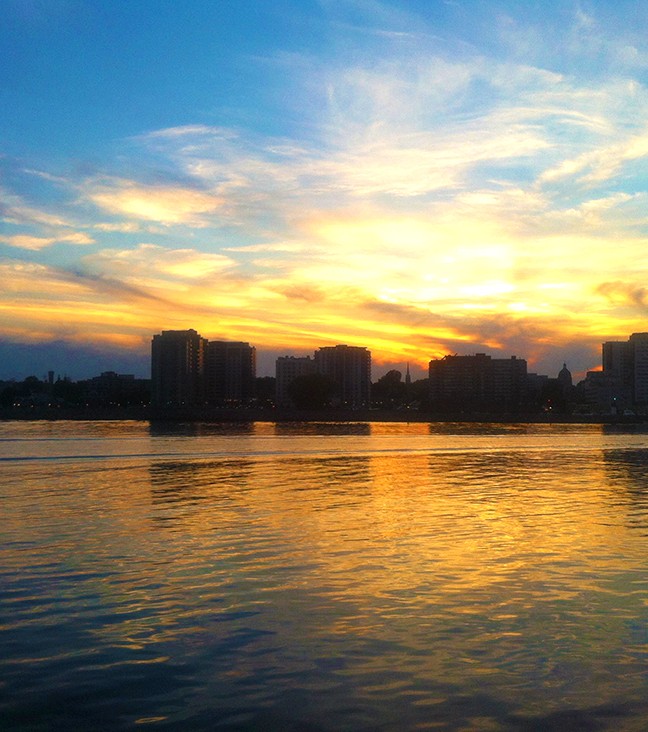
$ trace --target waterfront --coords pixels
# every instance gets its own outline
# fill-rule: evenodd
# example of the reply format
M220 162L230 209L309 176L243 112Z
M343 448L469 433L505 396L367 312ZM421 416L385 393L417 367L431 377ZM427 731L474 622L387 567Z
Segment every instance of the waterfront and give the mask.
M333 424L149 425L145 422L0 422L1 495L3 510L0 640L1 714L9 730L129 729L136 725L157 729L390 730L417 729L468 730L644 730L648 723L648 434L593 425Z

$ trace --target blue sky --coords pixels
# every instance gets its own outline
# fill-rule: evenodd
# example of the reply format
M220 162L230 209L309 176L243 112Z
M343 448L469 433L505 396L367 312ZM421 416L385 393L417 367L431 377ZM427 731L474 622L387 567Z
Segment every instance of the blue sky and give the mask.
M0 320L1 379L60 369L77 378L113 368L147 374L150 337L164 328L196 328L206 337L248 341L257 346L261 373L271 373L276 355L310 353L322 344L347 343L371 348L377 373L410 362L421 375L429 359L451 352L527 357L530 369L555 375L565 360L577 375L600 364L600 342L648 329L646 158L648 154L646 6L635 2L376 2L372 0L244 2L83 2L75 0L5 0L0 9Z

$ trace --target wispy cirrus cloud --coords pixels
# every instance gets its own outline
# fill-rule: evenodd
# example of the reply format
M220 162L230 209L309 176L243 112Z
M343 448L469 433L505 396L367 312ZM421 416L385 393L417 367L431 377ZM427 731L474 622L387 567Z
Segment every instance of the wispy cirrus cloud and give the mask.
M20 196L0 187L0 218L7 226L7 232L17 231L0 236L0 243L16 248L34 251L40 251L58 243L81 245L95 244L95 238L81 230L80 217L74 217L38 207L30 205ZM33 175L33 171L24 171L26 175Z
M0 187L0 219L6 223L18 226L42 226L54 228L75 228L79 223L60 213L60 211L53 212L44 208L30 205L19 195L4 187ZM24 171L27 175L30 171Z
M121 215L128 219L152 221L165 225L183 224L195 227L203 227L208 225L208 217L218 211L224 202L221 198L209 192L191 188L171 185L146 185L133 180L111 178L85 182L84 195L98 207L110 213Z
M546 187L572 178L581 183L601 183L624 162L639 159L644 155L643 133L630 121L643 119L648 108L648 95L635 82L633 90L615 78L594 87L563 75L519 64L492 63L482 57L451 63L439 57L413 57L345 70L321 71L320 93L326 93L325 114L321 115L321 103L316 105L319 116L313 140L263 139L244 132L198 125L159 130L138 141L178 167L178 171L224 199L223 211L240 223L256 209L263 216L271 212L286 216L297 205L323 206L353 204L360 200L378 200L392 207L419 206L422 200L438 200L470 190L539 185Z
M581 184L592 185L600 184L610 180L619 174L628 163L648 157L648 131L637 135L632 135L628 138L602 148L583 153L572 159L563 160L559 165L544 172L540 178L541 182L549 182L564 178L574 178Z
M69 232L50 237L35 236L24 234L20 234L4 237L0 237L0 242L12 247L34 251L38 251L58 243L68 243L78 245L86 245L95 243L95 240L87 234L80 232Z
M211 279L236 267L236 262L229 257L216 253L207 253L187 248L170 248L144 243L133 249L105 249L83 259L84 266L100 273L118 277L126 281L155 282L165 281L165 286L169 286L175 281L189 283L204 279Z

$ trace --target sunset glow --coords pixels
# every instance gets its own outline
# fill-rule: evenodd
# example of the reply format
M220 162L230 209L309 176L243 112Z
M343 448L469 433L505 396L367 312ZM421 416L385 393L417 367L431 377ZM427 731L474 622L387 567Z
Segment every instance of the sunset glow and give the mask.
M273 358L339 342L371 349L375 375L408 362L421 374L432 356L479 352L528 358L529 369L554 376L565 360L576 376L600 364L600 342L648 330L648 230L646 180L648 99L645 31L648 12L641 3L549 3L536 10L516 2L292 2L224 7L222 3L153 4L27 3L11 0L3 5L0 47L10 77L0 89L3 113L0 123L0 341L8 345L58 343L123 354L145 373L151 335L164 329L194 328L207 338L249 341L259 352L260 375L272 372ZM21 376L8 361L0 377Z

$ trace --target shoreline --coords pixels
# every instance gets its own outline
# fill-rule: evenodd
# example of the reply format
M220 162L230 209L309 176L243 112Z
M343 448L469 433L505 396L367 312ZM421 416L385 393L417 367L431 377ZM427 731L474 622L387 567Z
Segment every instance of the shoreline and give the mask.
M161 410L148 407L121 407L117 408L77 407L17 407L0 409L0 421L136 421L182 423L251 423L256 422L291 423L369 423L373 422L416 423L445 423L458 422L516 424L588 424L641 425L647 422L648 418L641 416L589 415L530 414L447 413L443 414L413 410L361 409L355 410L341 409L307 410L244 408L200 408Z

